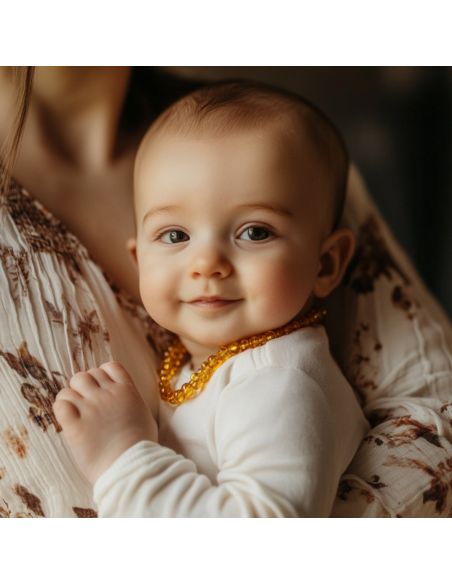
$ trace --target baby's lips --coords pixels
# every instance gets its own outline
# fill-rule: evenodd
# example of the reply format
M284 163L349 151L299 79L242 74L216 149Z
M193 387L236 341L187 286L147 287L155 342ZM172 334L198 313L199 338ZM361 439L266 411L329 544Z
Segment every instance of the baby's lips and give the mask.
M190 305L198 307L207 309L212 308L221 308L232 304L238 301L238 299L229 299L222 297L217 296L215 297L200 297L192 301L188 302Z

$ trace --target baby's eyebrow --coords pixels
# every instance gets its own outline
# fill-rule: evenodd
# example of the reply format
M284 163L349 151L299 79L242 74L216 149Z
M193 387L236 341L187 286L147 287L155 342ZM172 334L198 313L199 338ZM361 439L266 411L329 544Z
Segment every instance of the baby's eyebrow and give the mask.
M145 215L142 222L142 225L148 220L152 217L158 214L166 212L171 212L182 209L183 208L179 205L163 205L149 210Z
M275 213L285 216L294 217L294 214L289 210L281 206L272 204L257 203L255 204L245 204L237 206L243 208L255 209L268 210Z

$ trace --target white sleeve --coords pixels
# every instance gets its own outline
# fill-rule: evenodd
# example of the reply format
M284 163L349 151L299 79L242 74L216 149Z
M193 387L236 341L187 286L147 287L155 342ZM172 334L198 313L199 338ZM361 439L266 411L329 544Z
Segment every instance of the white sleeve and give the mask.
M94 488L94 499L98 506L100 517L274 517L329 516L341 475L343 462L337 448L335 417L321 387L307 375L298 369L278 368L262 368L251 376L229 385L222 391L215 417L215 439L219 472L217 477L218 485L213 485L206 476L198 473L194 463L171 450L152 442L144 441L137 444L124 453L98 480Z

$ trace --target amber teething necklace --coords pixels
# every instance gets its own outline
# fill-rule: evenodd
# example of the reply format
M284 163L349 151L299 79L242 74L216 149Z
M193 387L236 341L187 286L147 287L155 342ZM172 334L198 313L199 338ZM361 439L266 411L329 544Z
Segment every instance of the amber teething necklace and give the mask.
M183 384L181 388L175 390L170 387L170 382L176 373L187 350L180 340L176 341L174 345L169 347L165 353L159 373L160 378L159 389L161 399L172 404L178 405L195 395L197 391L202 390L213 374L223 363L233 356L250 349L265 345L269 341L291 333L302 328L310 327L320 323L327 312L324 308L313 308L305 317L291 321L281 328L267 331L257 336L253 336L248 339L233 342L226 346L221 347L216 354L209 357L201 365L198 371L192 374L190 382Z

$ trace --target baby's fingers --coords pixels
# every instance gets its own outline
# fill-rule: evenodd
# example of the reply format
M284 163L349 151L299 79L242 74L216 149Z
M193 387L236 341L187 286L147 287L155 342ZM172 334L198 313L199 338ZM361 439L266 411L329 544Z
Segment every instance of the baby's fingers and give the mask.
M117 362L109 362L101 365L100 368L108 374L111 380L117 383L131 385L135 385L131 377L121 364Z
M86 372L79 372L74 375L70 380L70 388L75 390L81 394L94 390L98 390L99 386L97 381L90 373Z
M65 388L59 392L53 405L53 409L58 422L64 427L66 425L79 420L81 415L79 408L81 404L82 397L74 391L69 388Z
M105 387L110 383L115 382L107 373L104 369L100 367L92 368L86 373L92 376L100 387Z

